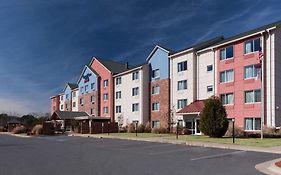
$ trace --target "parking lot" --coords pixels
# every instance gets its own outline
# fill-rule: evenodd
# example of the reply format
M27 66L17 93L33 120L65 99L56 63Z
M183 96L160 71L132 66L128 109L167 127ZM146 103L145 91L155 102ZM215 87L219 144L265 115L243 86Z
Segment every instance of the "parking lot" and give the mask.
M23 138L5 135L0 135L0 175L53 175L57 174L62 175L93 175L111 175L115 174L126 175L172 175L170 174L185 175L189 174L204 175L208 174L219 175L223 175L227 174L232 175L242 174L253 175L262 174L255 170L254 166L259 163L273 159L280 158L280 155L245 151L197 147L190 146L159 143L113 139L84 138L78 137L59 136L27 138Z

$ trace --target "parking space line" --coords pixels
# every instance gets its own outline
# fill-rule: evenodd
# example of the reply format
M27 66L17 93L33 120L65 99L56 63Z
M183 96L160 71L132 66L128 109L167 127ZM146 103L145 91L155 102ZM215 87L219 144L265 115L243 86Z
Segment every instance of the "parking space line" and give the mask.
M205 159L209 159L222 157L230 155L232 155L242 153L247 151L236 151L234 152L226 153L222 154L218 154L209 156L205 156L197 158L189 159L192 161L202 160Z

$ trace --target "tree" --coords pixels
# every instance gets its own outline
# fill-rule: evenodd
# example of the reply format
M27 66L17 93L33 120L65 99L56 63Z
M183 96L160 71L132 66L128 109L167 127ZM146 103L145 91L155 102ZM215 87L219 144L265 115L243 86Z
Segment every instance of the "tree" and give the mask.
M224 136L228 128L228 121L226 117L226 111L224 107L221 102L220 98L215 96L213 96L211 97L205 101L203 110L202 111L200 114L200 129L204 134L209 136L212 137L220 137Z
M38 118L37 118L32 115L23 115L20 119L23 124L30 126L34 126L39 123L39 122Z

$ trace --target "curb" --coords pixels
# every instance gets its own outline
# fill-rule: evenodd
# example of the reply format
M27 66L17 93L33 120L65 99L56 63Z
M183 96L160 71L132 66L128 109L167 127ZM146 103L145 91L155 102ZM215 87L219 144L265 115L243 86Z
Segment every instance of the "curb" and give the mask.
M9 132L0 132L0 134L5 135L7 135L17 137L25 138L29 138L32 136L18 134L13 134Z
M277 167L275 164L276 162L281 161L281 159L276 159L262 163L256 165L255 168L259 171L268 175L281 175L281 168Z

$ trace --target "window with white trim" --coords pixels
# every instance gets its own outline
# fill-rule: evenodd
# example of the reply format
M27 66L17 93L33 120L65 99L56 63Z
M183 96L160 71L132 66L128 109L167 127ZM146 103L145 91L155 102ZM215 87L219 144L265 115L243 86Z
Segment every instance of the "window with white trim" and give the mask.
M260 130L261 128L261 118L245 118L244 129L247 131Z
M233 46L229 46L231 47L224 48L220 50L220 60L225 60L233 58Z
M93 113L94 115L95 110L94 112L94 108L91 108L90 111L91 116Z
M90 100L92 103L95 102L95 96L93 94L90 98Z
M258 76L261 70L261 68L256 65L247 65L249 66L245 66L244 69L244 79L255 78Z
M160 86L157 85L152 87L152 92L150 93L155 94L159 94L160 92Z
M208 87L207 85L207 92L213 92L213 85L209 85Z
M121 99L121 91L117 91L116 94L116 99Z
M180 62L177 64L177 68L178 72L181 72L187 70L187 61L182 61L184 62Z
M108 107L103 107L103 112L104 114L108 114Z
M245 91L245 103L254 103L261 102L261 91L262 90L259 89L255 90Z
M182 81L178 81L178 86L177 90L183 90L187 89L187 80L180 80Z
M132 112L136 112L139 111L139 103L136 103L132 104Z
M231 70L227 70L220 72L220 83L233 82L234 80L234 73L233 69L229 69Z
M103 87L107 87L108 85L108 80L104 80L103 83Z
M159 69L155 69L153 70L152 71L152 78L155 79L160 78L160 70Z
M244 42L244 54L246 54L254 52L259 51L261 46L260 42L260 38L256 38L258 39L255 39Z
M221 101L223 105L233 105L234 103L234 94L232 93L225 93L227 94L222 94L220 95Z
M132 75L132 80L136 80L139 79L139 71L135 71L137 72L133 72Z
M136 88L132 88L132 96L136 96L139 95L139 87L134 87Z
M213 71L213 65L207 65L207 72L209 72Z
M88 93L88 85L85 85L85 93Z
M158 102L154 102L156 103L152 103L152 111L159 111L160 109L160 103Z
M117 105L119 106L116 106L116 113L121 113L121 105Z
M187 106L187 99L178 99L177 103L177 107L178 109L182 109L183 107Z
M122 83L122 78L121 77L117 77L116 80L116 85L118 85Z
M80 105L83 105L84 103L84 99L82 98L81 97L79 101Z
M73 102L73 105L71 106L76 107L76 102Z
M108 93L104 93L103 96L103 100L108 100Z
M159 120L156 120L152 121L152 128L160 128L160 121Z
M91 89L94 90L95 88L95 83L91 83Z

